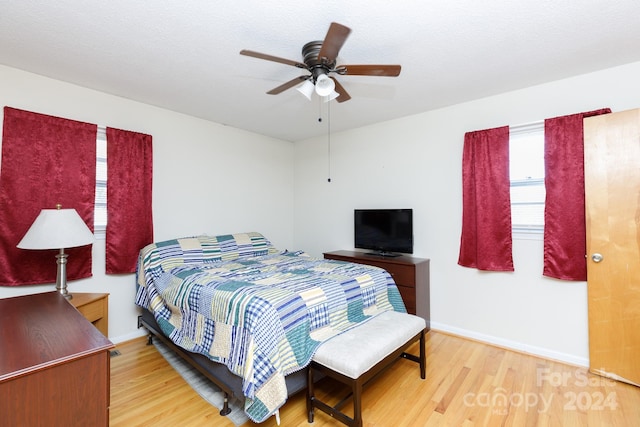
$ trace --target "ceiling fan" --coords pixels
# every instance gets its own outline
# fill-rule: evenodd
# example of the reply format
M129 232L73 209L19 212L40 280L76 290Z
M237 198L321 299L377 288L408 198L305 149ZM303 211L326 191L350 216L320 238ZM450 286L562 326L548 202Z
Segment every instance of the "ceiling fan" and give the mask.
M323 41L312 41L305 44L302 48L303 62L282 58L249 50L241 50L239 54L294 66L306 70L311 74L297 77L267 92L272 95L278 94L301 83L304 83L298 90L310 100L313 91L322 96L329 96L328 100L334 99L338 102L343 102L352 98L337 79L329 74L334 73L339 75L398 76L401 70L401 65L336 65L336 59L339 52L351 31L348 27L334 22L330 26L328 31Z

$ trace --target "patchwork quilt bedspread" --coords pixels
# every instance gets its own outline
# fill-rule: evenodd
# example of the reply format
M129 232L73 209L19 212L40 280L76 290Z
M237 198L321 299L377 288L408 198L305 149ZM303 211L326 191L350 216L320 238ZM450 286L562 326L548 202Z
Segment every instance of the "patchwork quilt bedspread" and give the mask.
M246 413L254 422L261 422L277 411L288 398L284 377L305 367L310 361L317 347L326 340L386 310L406 311L395 283L387 272L376 267L307 257L304 253L285 252L203 263L179 265L169 269L151 280L138 280L137 304L152 311L165 334L186 350L207 355L210 359L224 364L234 373L242 378Z

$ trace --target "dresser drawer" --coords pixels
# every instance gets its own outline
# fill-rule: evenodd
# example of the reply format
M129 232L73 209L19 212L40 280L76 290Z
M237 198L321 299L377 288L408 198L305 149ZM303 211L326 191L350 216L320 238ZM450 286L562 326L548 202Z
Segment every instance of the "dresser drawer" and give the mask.
M73 297L69 302L88 320L106 336L108 336L108 293L74 293Z
M410 266L395 265L391 264L386 264L383 268L388 271L394 280L396 284L408 287L415 288L415 270Z
M416 295L415 288L399 285L397 287L399 291L408 313L412 314L416 314Z
M325 253L325 258L343 260L343 261L359 263L379 267L385 269L392 277L397 285L402 285L410 287L415 287L415 269L413 265L408 265L394 264L383 260L369 259L366 260L362 259L353 259L345 257L331 256L327 256Z
M98 300L76 308L82 313L85 318L91 322L93 322L104 317L105 313L104 312L104 304L103 300Z

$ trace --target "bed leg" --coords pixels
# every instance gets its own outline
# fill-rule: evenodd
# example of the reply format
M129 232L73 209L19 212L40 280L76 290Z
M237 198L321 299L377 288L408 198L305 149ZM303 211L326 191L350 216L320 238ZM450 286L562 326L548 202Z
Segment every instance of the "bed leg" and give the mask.
M226 393L224 393L224 402L223 407L219 412L221 416L225 416L229 414L231 411L230 407L229 409L228 394Z
M314 385L313 378L314 380L313 370L311 366L307 366L307 394L306 405L307 409L308 423L314 423L314 409L313 402L315 398L314 393Z
M148 335L147 344L148 345L153 345L153 335L151 333Z

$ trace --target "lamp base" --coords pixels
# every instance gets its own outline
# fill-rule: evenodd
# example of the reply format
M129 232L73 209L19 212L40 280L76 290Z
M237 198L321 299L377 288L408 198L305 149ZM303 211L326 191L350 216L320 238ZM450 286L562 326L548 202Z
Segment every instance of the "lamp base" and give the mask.
M66 270L66 266L67 262L68 254L64 253L64 249L60 249L59 255L56 255L57 261L57 271L56 286L56 290L68 300L70 300L74 297L67 291Z
M65 289L59 289L57 286L56 289L62 296L68 300L71 300L73 297L74 296Z

